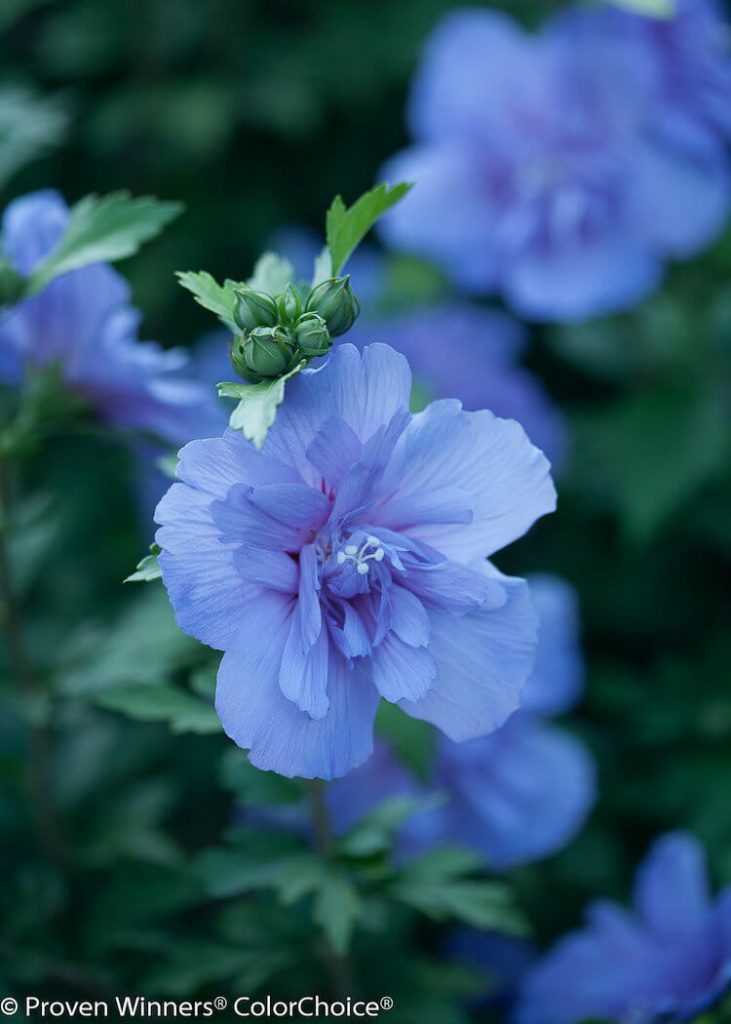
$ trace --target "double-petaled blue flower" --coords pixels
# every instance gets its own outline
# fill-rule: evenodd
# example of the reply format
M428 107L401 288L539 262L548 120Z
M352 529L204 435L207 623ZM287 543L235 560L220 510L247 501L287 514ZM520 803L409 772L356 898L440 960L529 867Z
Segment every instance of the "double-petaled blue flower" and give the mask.
M415 188L383 221L383 235L392 245L433 258L468 292L500 292L521 315L544 320L574 320L629 307L657 286L665 258L695 254L719 232L728 213L730 190L727 159L719 144L707 144L706 120L690 100L691 84L679 86L688 103L668 103L648 63L647 48L601 29L590 13L560 18L535 37L522 32L510 18L485 10L467 9L448 14L429 41L412 92L408 119L416 145L392 159L382 173L387 180L414 180ZM704 62L708 33L697 33L686 53L684 81L690 83ZM728 59L717 54L718 64L728 72ZM702 121L701 133L688 129Z
M637 875L634 912L629 912L610 902L595 903L589 910L586 928L563 939L527 973L514 1019L517 1024L578 1024L590 1018L629 1024L650 1024L661 1019L690 1020L709 1006L731 985L731 889L726 889L714 903L710 898L702 848L690 835L669 833L657 842Z
M580 692L583 668L578 639L578 620L574 594L568 585L555 577L537 576L529 580L540 624L535 668L521 695L521 709L493 734L461 744L439 736L427 786L420 785L384 744L363 767L331 787L328 796L337 830L341 831L353 825L365 812L390 796L438 791L445 799L433 809L413 814L400 834L400 849L403 857L443 843L460 843L481 854L490 868L505 869L552 854L567 843L584 823L595 797L594 769L590 756L579 741L543 721L544 717L565 711L574 704Z
M225 729L258 766L290 776L333 778L364 762L372 751L372 724L380 697L399 704L409 715L432 722L454 740L462 741L494 731L515 709L533 661L536 625L526 582L501 575L486 559L555 507L555 494L546 460L515 422L497 419L489 412L465 413L457 401L438 401L414 417L408 411L411 382L407 360L386 346L373 344L362 352L342 344L321 369L302 372L289 383L285 402L261 452L236 433L188 444L181 453L178 477L156 511L163 577L181 628L223 653L215 703Z
M145 432L176 445L216 425L216 412L209 388L187 376L188 356L181 350L165 351L152 342L141 343L137 338L139 314L129 303L129 289L124 279L107 264L96 264L66 274L52 282L43 292L0 314L0 380L19 386L27 371L57 365L65 386L87 402L100 417L115 425ZM61 196L46 190L11 202L1 222L4 254L21 274L26 275L55 247L66 227L70 213Z

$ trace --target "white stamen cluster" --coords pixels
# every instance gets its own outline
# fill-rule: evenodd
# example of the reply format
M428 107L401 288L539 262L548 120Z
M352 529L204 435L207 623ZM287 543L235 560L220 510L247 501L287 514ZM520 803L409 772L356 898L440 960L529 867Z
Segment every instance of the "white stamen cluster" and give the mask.
M385 556L385 551L380 545L379 539L373 535L369 535L359 549L356 544L348 544L337 555L337 564L342 565L352 562L358 574L364 575L370 571L369 561L381 562Z

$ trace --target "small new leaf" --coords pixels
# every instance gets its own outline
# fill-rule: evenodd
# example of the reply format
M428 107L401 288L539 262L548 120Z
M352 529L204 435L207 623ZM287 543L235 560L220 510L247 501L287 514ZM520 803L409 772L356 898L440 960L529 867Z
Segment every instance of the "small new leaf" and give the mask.
M339 274L352 253L367 233L386 211L398 202L411 188L411 183L401 183L391 188L386 184L381 184L363 195L348 209L340 196L336 196L326 216L326 237L331 259L331 275L335 277Z
M31 295L39 292L60 275L93 263L121 260L137 252L141 244L156 236L168 223L181 213L183 208L180 203L160 201L153 197L132 197L128 192L117 192L101 197L91 194L73 206L66 230L56 246L33 271L27 281L27 294Z
M265 252L257 261L255 265L253 275L247 280L246 285L250 288L273 296L281 294L294 279L294 268L289 261L273 252Z
M218 384L219 397L238 398L239 403L230 416L230 425L232 429L241 430L246 438L254 443L257 448L261 448L266 440L267 433L275 421L277 409L284 399L286 382L303 369L306 364L305 359L287 374L273 381L265 381L252 385L225 382Z
M150 553L141 559L136 567L136 571L125 579L124 582L150 582L161 578L162 574L158 561L158 556L161 552L161 548L154 543L150 545Z
M181 285L193 294L196 301L202 306L217 315L233 333L237 330L234 320L235 299L235 290L244 284L227 279L223 285L219 285L213 277L205 271L189 272L177 272L177 276Z

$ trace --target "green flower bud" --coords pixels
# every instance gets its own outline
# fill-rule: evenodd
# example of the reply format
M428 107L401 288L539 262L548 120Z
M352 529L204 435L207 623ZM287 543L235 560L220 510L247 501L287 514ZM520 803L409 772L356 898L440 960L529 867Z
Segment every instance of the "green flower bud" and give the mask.
M235 342L232 351L232 361L235 368L247 379L269 379L278 377L289 369L294 355L294 345L284 332L279 329L267 327L258 327Z
M13 305L22 297L25 283L23 278L6 259L0 256L0 307L7 305Z
M301 296L293 285L290 283L284 293L278 297L277 303L281 320L285 322L295 322L302 312L302 303Z
M325 321L331 336L335 337L344 333L351 327L360 311L360 306L351 288L349 274L341 278L333 278L323 281L311 291L306 304L306 312L317 312Z
M244 330L251 331L259 327L274 327L278 322L279 316L276 304L272 297L263 292L247 289L243 289L236 292L236 304L234 314L234 318L238 326Z
M303 313L296 323L295 336L298 348L305 355L311 357L321 356L327 353L333 343L325 321L319 314L313 312Z

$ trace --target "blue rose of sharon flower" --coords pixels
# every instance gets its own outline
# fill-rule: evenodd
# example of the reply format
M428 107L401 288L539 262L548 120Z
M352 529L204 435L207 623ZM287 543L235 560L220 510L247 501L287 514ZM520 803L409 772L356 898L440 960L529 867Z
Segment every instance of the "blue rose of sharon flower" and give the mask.
M137 340L138 312L129 305L129 289L124 279L107 264L96 264L60 276L40 294L22 301L0 317L0 379L13 386L19 385L28 369L58 365L65 386L88 402L98 415L116 425L148 432L178 445L216 422L210 391L202 382L187 378L188 356L181 350L163 350L154 343ZM69 209L56 192L42 191L11 202L1 221L4 254L21 274L27 275L58 242L68 223Z
M379 177L416 182L412 192L382 220L382 235L391 245L435 260L466 290L477 293L499 292L522 316L550 321L573 321L630 307L659 284L664 259L694 255L719 233L728 213L730 192L727 159L718 147L700 146L683 130L658 132L659 95L644 50L585 30L588 17L569 18L547 25L540 35L529 35L507 16L479 8L448 13L428 42L410 99L409 122L415 144L389 161Z
M496 730L518 705L520 690L532 667L536 622L525 581L504 577L484 559L522 534L556 503L548 462L515 422L496 419L490 412L465 413L457 401L438 401L414 417L408 411L411 380L407 360L384 344L362 351L342 344L322 368L301 373L289 383L286 398L261 452L230 430L221 438L192 442L181 451L178 478L156 510L163 577L181 628L223 653L215 703L224 728L257 766L289 776L333 778L362 763L372 752L372 725L380 697L399 704L408 714L434 723L454 740L464 740Z
M636 878L635 911L630 913L611 903L599 902L590 907L585 928L564 938L527 973L514 1019L516 1024L577 1024L589 1019L645 1024L667 1018L690 1020L720 997L731 981L731 889L726 889L715 902L710 901L702 848L692 836L680 833L667 834L655 844Z

